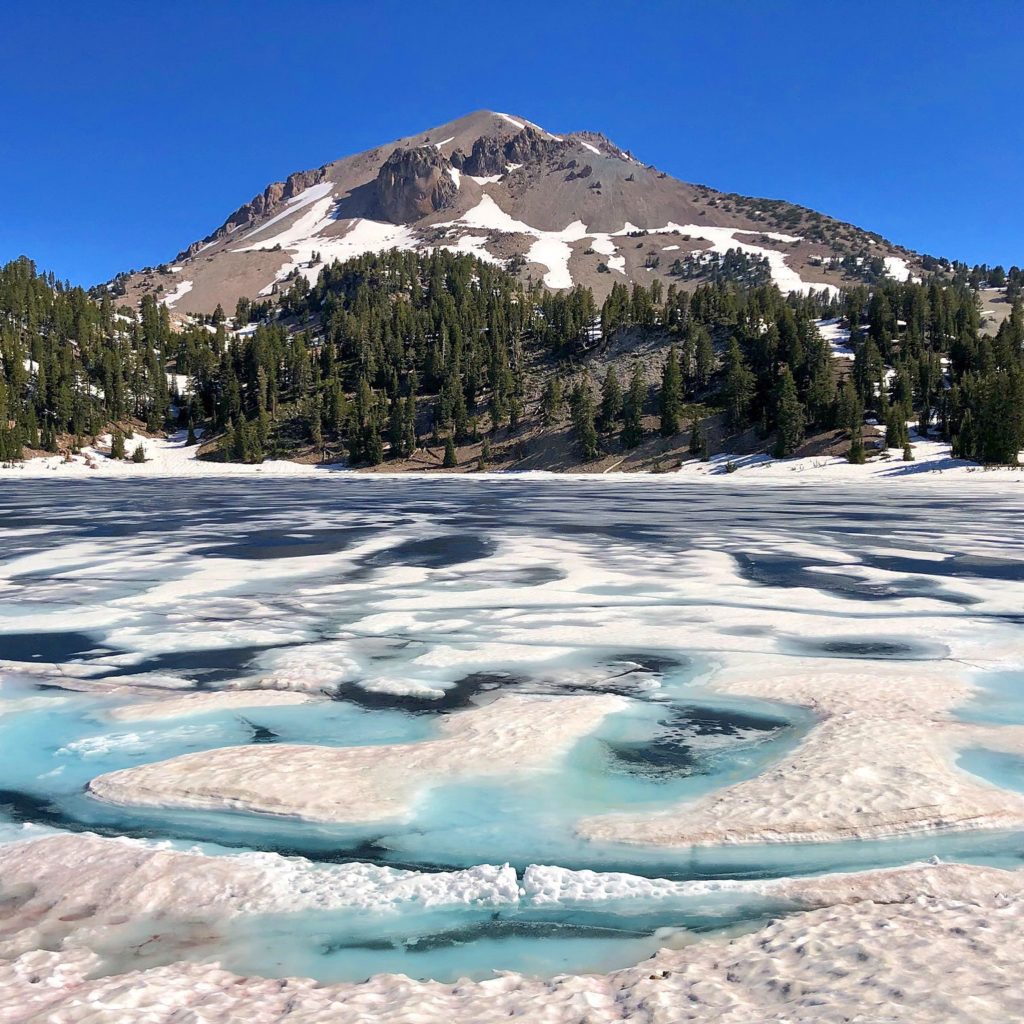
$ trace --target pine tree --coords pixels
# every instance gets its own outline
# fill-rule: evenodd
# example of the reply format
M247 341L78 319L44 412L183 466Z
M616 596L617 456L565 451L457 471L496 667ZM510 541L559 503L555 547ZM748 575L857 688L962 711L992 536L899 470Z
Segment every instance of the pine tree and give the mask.
M416 410L414 397L411 393L402 402L402 453L407 458L416 451L418 444L416 432Z
M749 421L750 406L754 395L755 381L754 375L747 366L738 342L735 337L730 341L726 356L722 395L726 405L726 410L729 426L734 430L742 430Z
M861 430L859 428L853 432L850 446L847 456L848 462L855 464L864 464L866 461L866 457Z
M848 461L853 464L865 464L866 456L863 440L863 411L851 386L847 385L853 395L852 404L849 408L847 423L851 441L847 456Z
M802 443L804 435L804 411L800 403L792 373L789 367L785 366L781 371L775 395L775 417L778 436L773 452L778 459L792 455Z
M365 436L364 450L366 462L371 466L378 465L383 462L384 457L383 444L380 432L376 426L369 427Z
M700 455L706 451L706 445L703 438L703 433L700 425L700 421L695 417L691 422L691 431L689 445L689 451L691 455Z
M902 405L894 405L889 408L886 418L886 448L902 448L909 443L909 435L905 420Z
M552 375L548 380L542 397L542 416L545 426L551 426L560 419L562 412L562 406L563 402L561 386L557 376Z
M599 453L598 444L598 438L595 421L594 397L589 382L585 381L579 385L574 394L573 409L573 424L576 435L581 447L584 460L589 461L595 459Z
M118 428L112 432L110 458L117 460L123 460L126 456L125 440L123 432Z
M833 364L834 360L827 344L815 331L807 349L806 371L808 378L805 397L807 412L810 421L826 428L834 425L833 415L836 401L836 384Z
M146 458L144 446L140 443L134 450L132 457L132 462L138 464L146 462Z
M643 433L642 416L647 394L647 387L641 366L638 364L634 369L628 394L624 404L624 425L622 435L622 441L626 448L635 448L643 441Z
M670 349L663 371L660 398L660 411L661 417L660 430L663 437L671 437L680 431L680 414L682 402L682 378L676 349L673 344Z
M951 448L951 453L955 458L972 459L978 458L978 451L972 413L969 406L965 411L961 420L959 429L953 436Z
M852 432L851 424L856 424L858 431L863 422L863 408L858 395L852 383L848 380L839 391L836 397L834 419L836 424Z
M444 468L452 468L458 465L455 445L452 437L448 436L445 443L445 450L442 464Z
M602 394L599 421L600 428L603 433L609 433L613 431L621 417L623 408L623 394L614 367L610 366L605 376L602 386Z
M706 328L701 328L696 332L695 343L695 378L699 387L706 387L709 382L715 367L715 356L711 336Z

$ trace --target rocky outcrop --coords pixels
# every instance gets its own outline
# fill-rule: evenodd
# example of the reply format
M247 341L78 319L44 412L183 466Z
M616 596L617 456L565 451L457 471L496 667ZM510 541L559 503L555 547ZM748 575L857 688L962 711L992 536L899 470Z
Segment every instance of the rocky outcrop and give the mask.
M327 173L327 166L316 169L293 173L283 182L274 182L267 186L263 192L233 212L217 230L205 238L194 243L176 257L176 262L192 257L205 245L217 240L240 227L247 226L272 213L282 204L293 198L306 189L325 180Z
M567 144L562 140L552 138L530 126L526 126L505 144L505 154L509 162L525 164L535 163L557 155L567 148Z
M566 143L549 137L531 126L527 126L509 138L486 136L477 139L474 143L471 154L462 160L462 168L467 174L475 176L490 176L506 173L509 164L532 164L556 155L566 148Z
M508 161L504 153L505 140L492 137L480 137L475 141L470 155L462 161L462 170L469 175L483 177L504 174L507 169Z
M452 164L433 145L410 149L396 149L381 167L376 180L376 197L378 209L383 218L394 223L410 223L453 204L459 190L449 172Z

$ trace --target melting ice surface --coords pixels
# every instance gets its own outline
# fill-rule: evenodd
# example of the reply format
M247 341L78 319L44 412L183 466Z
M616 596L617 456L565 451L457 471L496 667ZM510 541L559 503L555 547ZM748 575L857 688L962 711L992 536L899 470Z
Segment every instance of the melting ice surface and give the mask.
M608 970L710 929L750 926L788 906L757 890L644 901L616 895L584 904L538 900L523 873L536 864L673 879L769 878L902 863L933 855L1017 866L1024 846L1018 834L972 833L856 843L672 849L591 842L576 834L580 819L618 811L667 808L754 776L793 749L816 721L808 709L717 694L711 684L717 657L748 657L755 673L759 654L933 662L949 657L945 634L959 628L1016 636L1022 623L987 606L984 590L1022 579L1021 563L1004 557L1013 502L993 495L963 503L918 489L851 496L811 490L756 491L648 481L408 481L336 478L320 482L18 482L0 495L0 821L172 842L223 857L257 849L334 863L369 862L428 872L510 863L525 885L519 897L496 905L417 905L240 916L204 943L148 944L150 962L189 955L214 958L236 971L342 980L390 970L433 978L486 977L496 968L537 974ZM413 745L435 740L444 717L522 693L557 695L617 693L625 704L542 771L430 782L403 816L340 826L242 812L116 806L93 798L85 787L98 775L191 752L254 744L313 744L329 747ZM307 703L145 717L123 715L135 705L188 694L240 689L295 691L310 695ZM1019 674L981 673L977 697L959 711L964 722L1024 723ZM961 754L959 766L1002 787L1019 788L1020 758L977 748ZM111 971L140 966L139 942L153 927L143 919L112 929L103 947ZM742 584L716 597L718 578Z

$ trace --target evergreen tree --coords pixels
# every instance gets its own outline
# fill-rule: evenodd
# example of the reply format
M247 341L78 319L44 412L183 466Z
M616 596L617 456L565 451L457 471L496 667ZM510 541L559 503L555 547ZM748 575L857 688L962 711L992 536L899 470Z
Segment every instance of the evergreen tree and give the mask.
M641 366L638 364L634 369L628 394L624 404L624 425L622 435L622 442L626 448L635 448L643 441L643 434L642 416L647 394L647 387Z
M715 359L714 350L710 333L706 328L701 328L696 331L695 338L695 358L694 363L696 384L701 388L706 387L709 382L715 366Z
M610 366L603 381L599 424L602 432L609 433L614 430L621 417L623 409L623 397L620 385L614 367Z
M695 416L691 422L691 429L689 447L690 454L699 456L706 452L707 448L704 439L699 420Z
M562 390L558 377L553 375L548 380L545 386L542 402L542 415L545 426L551 426L560 419L562 412Z
M777 458L788 457L794 453L803 441L804 435L804 411L799 399L791 370L786 366L781 370L775 395L775 417L778 436L773 452Z
M111 445L110 458L117 460L124 460L126 456L125 440L123 432L119 429L115 429L112 434Z
M852 434L851 444L847 456L849 462L855 464L865 464L866 458L861 429L858 427Z
M734 430L741 430L748 424L751 403L754 395L755 383L754 375L748 367L738 343L734 336L730 341L726 355L722 393L725 402L728 424Z
M575 390L572 403L573 425L584 459L588 461L595 459L599 454L597 433L595 421L595 412L594 399L591 387L588 381L584 381Z
M909 443L909 435L905 420L903 407L899 405L894 405L889 408L886 419L886 448L902 448Z
M450 436L446 440L443 461L443 468L452 468L457 466L457 457L454 439Z
M671 437L680 431L680 415L682 403L682 378L676 349L674 344L670 349L663 371L660 398L660 411L661 415L660 430L663 437Z

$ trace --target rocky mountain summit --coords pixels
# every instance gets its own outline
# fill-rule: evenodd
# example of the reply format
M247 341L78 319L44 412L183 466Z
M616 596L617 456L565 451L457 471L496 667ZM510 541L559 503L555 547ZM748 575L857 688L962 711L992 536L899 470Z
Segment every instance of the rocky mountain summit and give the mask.
M295 174L267 186L202 240L192 243L168 264L120 275L107 287L132 302L149 292L178 314L232 308L239 297L273 297L301 276L314 283L322 268L335 260L393 248L469 252L555 290L588 285L600 299L617 282L650 284L656 278L683 288L727 275L748 283L772 280L786 293L829 290L888 277L904 280L927 269L926 259L861 229L791 203L722 193L706 186L681 182L592 131L557 135L520 117L483 110L420 134Z

